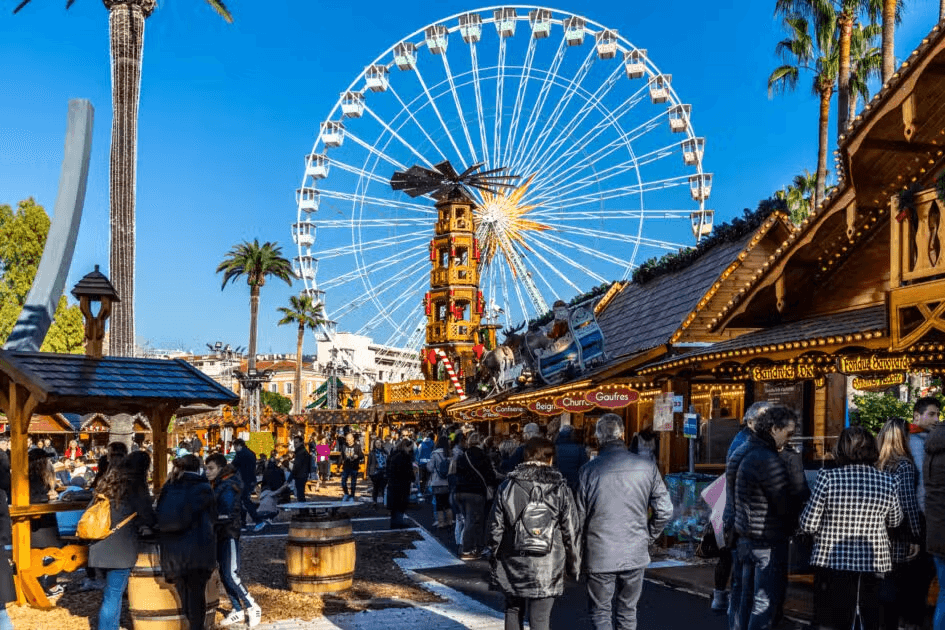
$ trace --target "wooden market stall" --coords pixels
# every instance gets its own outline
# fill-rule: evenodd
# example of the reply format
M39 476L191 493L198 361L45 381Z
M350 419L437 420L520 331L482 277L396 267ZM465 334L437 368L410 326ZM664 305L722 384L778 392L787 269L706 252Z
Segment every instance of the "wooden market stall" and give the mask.
M149 418L154 436L154 490L158 492L166 477L166 433L169 421L177 409L194 403L233 404L238 397L184 361L115 357L93 357L34 352L9 352L0 350L0 408L9 420L11 432L11 517L13 521L13 559L17 567L18 601L41 607L51 606L37 580L38 575L73 570L84 563L87 548L80 545L69 545L61 549L30 550L30 519L46 513L85 508L70 503L30 505L27 457L27 431L33 414L71 413L142 414ZM55 558L54 564L44 567L41 559L46 556Z

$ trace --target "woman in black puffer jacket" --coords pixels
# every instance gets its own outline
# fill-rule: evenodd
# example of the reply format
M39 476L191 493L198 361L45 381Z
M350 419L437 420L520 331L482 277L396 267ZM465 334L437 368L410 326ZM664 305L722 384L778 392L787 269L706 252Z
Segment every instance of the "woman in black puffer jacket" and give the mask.
M161 544L161 563L166 579L174 584L181 599L183 611L189 622L191 630L203 630L206 613L205 589L211 575L217 564L214 525L217 519L216 501L211 487L206 477L200 473L200 461L195 455L185 455L175 460L169 480L162 489L156 510Z
M509 474L498 490L488 524L487 542L492 561L492 582L506 597L505 628L523 628L527 609L531 630L548 630L553 600L563 594L565 569L576 578L580 562L577 515L571 492L563 475L551 465L556 449L547 438L532 438L525 445L523 462ZM538 511L532 510L533 506L541 506Z

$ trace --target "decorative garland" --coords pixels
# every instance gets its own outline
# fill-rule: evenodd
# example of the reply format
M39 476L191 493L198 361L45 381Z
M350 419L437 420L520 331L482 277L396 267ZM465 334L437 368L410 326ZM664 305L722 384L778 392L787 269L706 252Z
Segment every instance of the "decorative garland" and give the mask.
M936 189L938 198L941 202L945 203L945 170L943 170L936 179Z
M786 201L772 197L761 201L755 211L744 209L742 217L737 217L728 222L716 226L710 236L699 242L696 247L682 249L677 252L649 259L642 264L633 272L632 279L634 283L642 285L660 276L684 270L691 265L706 252L719 245L736 241L757 230L774 211L788 212Z

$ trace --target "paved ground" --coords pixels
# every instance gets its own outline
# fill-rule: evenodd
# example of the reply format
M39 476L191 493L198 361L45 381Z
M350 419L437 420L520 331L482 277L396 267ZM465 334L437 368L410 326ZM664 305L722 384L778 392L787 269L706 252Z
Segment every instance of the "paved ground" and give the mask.
M409 513L424 539L405 552L407 557L398 561L401 567L430 590L449 599L447 603L333 616L310 622L285 621L264 626L265 630L364 630L378 628L389 630L434 628L438 630L457 630L464 628L483 630L498 630L502 628L503 596L488 588L488 564L484 561L463 562L456 558L450 532L440 532L433 528L432 506L425 502ZM638 610L639 630L725 630L727 626L724 617L711 613L706 595L678 588L648 578ZM552 627L582 630L592 627L586 615L587 601L583 583L568 581L564 595L556 601L552 617ZM387 512L366 505L352 512L352 524L356 535L369 536L373 531L388 531ZM268 536L286 535L287 523L277 523L260 534Z

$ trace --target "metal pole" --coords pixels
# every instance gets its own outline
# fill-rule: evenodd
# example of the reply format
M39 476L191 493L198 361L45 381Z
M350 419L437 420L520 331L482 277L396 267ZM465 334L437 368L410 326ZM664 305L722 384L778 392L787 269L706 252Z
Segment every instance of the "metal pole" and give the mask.
M695 438L690 437L688 440L688 456L689 460L688 471L690 473L695 473ZM689 406L689 413L696 413L695 407L692 403Z

